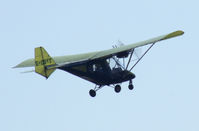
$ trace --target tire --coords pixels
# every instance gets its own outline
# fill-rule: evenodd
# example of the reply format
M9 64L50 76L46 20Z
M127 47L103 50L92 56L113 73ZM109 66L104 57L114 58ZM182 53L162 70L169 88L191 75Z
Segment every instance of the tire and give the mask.
M91 97L95 97L96 95L96 91L92 89L89 91L89 93Z
M133 90L134 86L131 84L128 86L129 90Z
M119 93L121 90L121 86L120 85L116 85L114 89L116 93Z

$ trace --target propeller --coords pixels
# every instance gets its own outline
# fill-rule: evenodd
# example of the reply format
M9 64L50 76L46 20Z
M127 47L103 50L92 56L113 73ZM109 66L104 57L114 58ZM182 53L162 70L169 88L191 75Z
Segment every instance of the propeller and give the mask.
M126 45L124 43L119 40L118 40L115 45L111 46L114 48L116 48Z

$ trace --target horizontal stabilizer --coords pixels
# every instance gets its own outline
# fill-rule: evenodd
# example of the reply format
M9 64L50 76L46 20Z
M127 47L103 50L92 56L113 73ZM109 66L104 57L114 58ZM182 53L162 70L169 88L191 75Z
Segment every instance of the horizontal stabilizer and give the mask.
M26 71L20 73L31 73L36 71L34 70L29 70L31 71Z

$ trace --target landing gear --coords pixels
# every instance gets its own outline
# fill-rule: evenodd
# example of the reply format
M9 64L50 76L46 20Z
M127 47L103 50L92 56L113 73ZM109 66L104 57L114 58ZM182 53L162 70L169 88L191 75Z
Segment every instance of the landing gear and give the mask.
M128 90L133 90L134 87L133 84L129 84L128 88L130 89Z
M121 90L121 86L120 85L116 85L114 89L116 93L119 93Z
M95 97L96 95L96 91L92 89L89 91L89 93L91 97Z
M104 86L98 85L96 85L95 88L90 90L89 93L89 94L91 97L95 97L96 96L96 92Z
M128 85L129 90L133 90L134 87L132 83L132 80L129 81L129 87Z
M96 96L96 92L104 86L105 85L96 85L95 88L90 90L89 93L89 94L91 97L95 97ZM115 89L113 90L117 93L119 93L121 90L121 86L118 84L114 86L109 86ZM132 83L132 80L129 81L129 87L128 85L129 90L133 90L134 87Z

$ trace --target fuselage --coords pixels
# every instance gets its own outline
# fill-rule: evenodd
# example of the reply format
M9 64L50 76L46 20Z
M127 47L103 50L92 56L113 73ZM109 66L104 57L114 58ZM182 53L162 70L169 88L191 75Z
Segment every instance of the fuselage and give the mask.
M108 85L120 83L131 80L135 78L135 76L132 72L125 70L124 70L120 67L115 67L111 68L109 63L104 59L102 60L86 62L88 63L82 63L68 67L61 67L60 69L68 72L96 84L97 85L102 85L100 86L107 85Z

